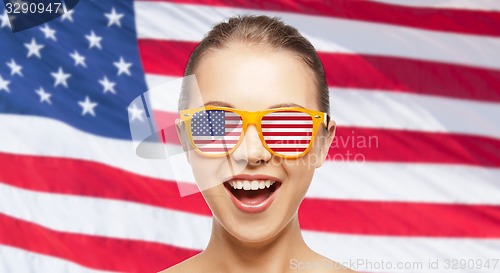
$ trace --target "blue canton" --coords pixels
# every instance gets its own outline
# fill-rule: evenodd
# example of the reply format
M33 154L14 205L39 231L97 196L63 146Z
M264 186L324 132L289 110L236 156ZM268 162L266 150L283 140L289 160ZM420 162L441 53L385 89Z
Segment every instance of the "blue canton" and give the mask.
M221 110L211 110L209 111L205 111L197 112L193 117L191 123L192 136L225 136L225 112Z
M78 2L75 8L64 15L40 26L12 34L6 11L0 6L0 42L1 46L0 63L0 114L29 115L56 119L84 131L97 135L121 139L130 139L128 120L129 105L132 100L147 90L144 72L140 61L132 0L108 1L93 1L87 0ZM145 114L133 109L138 122L145 122Z

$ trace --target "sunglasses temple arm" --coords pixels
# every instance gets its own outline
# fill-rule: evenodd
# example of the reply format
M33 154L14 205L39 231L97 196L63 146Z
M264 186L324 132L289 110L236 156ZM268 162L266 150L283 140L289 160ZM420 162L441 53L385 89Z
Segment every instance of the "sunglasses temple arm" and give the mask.
M330 117L326 112L324 116L324 121L323 121L326 126L327 130L328 129L329 121L330 121Z

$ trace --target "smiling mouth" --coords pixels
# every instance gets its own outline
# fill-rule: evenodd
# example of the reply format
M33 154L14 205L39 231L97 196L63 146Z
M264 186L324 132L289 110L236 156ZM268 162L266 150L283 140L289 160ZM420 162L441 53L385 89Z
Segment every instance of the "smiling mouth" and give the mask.
M233 202L239 209L245 212L261 212L268 208L273 200L276 192L281 187L281 182L270 180L240 180L237 179L224 182L225 189L230 193Z

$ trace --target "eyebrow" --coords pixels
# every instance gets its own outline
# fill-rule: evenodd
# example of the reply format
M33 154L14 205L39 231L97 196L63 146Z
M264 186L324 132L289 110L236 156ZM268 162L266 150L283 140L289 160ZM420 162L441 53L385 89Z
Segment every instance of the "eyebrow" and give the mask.
M210 102L206 102L203 106L211 105L212 106L218 106L231 108L235 108L234 106L226 102L218 101L208 101ZM306 108L298 104L292 103L282 103L280 104L276 104L268 107L268 109L279 108L287 107L291 107Z
M235 108L234 106L228 103L220 101L208 101L210 102L206 102L203 106L211 105L212 106L219 106L224 107Z
M279 104L273 105L267 108L270 108L268 109L275 108L292 107L304 108L306 108L298 104L292 103L281 103L283 104Z

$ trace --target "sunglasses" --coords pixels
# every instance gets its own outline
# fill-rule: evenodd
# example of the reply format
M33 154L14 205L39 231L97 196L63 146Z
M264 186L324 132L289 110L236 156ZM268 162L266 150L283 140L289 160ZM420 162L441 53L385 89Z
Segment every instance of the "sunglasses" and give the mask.
M262 145L272 154L280 157L289 159L301 157L307 153L311 147L319 127L323 124L327 128L330 118L328 114L323 112L301 108L292 107L280 108L251 112L225 107L211 106L199 107L180 111L180 120L186 127L188 137L193 148L202 155L210 157L215 157L228 155L238 148L249 125L252 124L256 126Z

